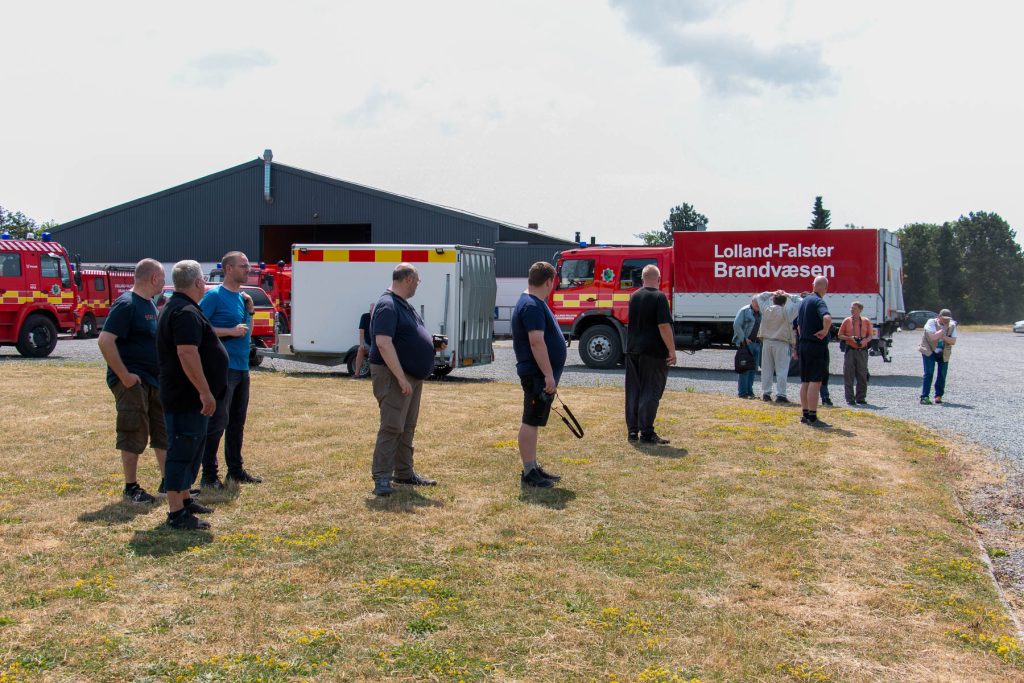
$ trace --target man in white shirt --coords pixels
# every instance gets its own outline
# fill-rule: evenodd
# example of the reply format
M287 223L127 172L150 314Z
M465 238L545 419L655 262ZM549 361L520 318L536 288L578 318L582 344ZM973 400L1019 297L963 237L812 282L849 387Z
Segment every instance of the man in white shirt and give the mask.
M953 347L957 340L957 323L952 320L950 309L942 309L937 317L929 320L925 326L921 346L924 369L920 402L923 406L932 404L929 395L932 385L933 375L935 375L934 392L934 403L941 404L944 393L949 360ZM930 349L931 353L924 353Z

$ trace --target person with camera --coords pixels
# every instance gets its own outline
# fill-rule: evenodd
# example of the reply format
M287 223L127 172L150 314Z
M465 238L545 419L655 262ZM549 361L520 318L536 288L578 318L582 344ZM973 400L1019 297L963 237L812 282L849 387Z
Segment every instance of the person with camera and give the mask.
M554 286L555 268L547 262L536 262L529 269L527 290L523 292L514 309L511 321L513 344L516 360L516 368L524 394L523 413L518 438L518 443L522 464L521 485L540 488L551 488L561 477L545 471L536 460L539 428L546 425L567 356L565 339L546 301Z
M944 392L949 360L953 347L957 341L957 323L953 320L949 309L942 309L938 317L931 319L926 323L920 348L923 358L924 371L920 404L927 405L932 403L929 397L933 376L935 376L934 391L934 402L941 405Z
M380 409L380 425L373 454L372 474L375 484L372 494L382 497L391 495L394 484L417 486L434 486L438 482L415 473L413 465L413 441L419 413L423 382L434 370L435 346L443 346L443 340L436 340L427 330L422 318L408 300L414 296L420 282L418 271L412 264L403 262L395 266L391 287L380 296L373 309L369 358L373 392Z
M864 305L860 302L856 301L851 304L851 315L844 320L839 329L838 338L845 347L844 366L844 385L846 402L851 405L867 403L866 398L868 379L868 351L874 332L871 322L862 316Z

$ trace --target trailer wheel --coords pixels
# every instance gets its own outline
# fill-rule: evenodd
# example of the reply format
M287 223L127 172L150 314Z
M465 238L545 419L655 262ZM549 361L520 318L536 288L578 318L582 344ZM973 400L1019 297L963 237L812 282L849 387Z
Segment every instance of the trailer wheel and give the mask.
M579 345L579 354L584 364L588 367L596 369L612 369L617 366L622 356L622 346L618 332L608 325L598 324L589 328L581 335Z
M453 371L453 367L449 365L442 365L434 368L432 375L434 378L438 378L445 377Z
M82 323L76 335L76 339L82 339L91 338L97 336L95 316L91 313L88 313L83 316Z
M257 347L253 346L250 351L249 362L250 367L258 367L262 364L263 360L262 356L258 354Z
M53 321L45 315L34 314L27 317L19 333L16 348L22 356L33 358L40 358L48 356L54 349L57 343L57 328Z

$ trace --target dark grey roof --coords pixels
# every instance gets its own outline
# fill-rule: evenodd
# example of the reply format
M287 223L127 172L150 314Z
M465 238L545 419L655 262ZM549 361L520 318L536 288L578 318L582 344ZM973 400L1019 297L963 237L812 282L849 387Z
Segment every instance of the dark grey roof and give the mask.
M468 212L427 202L410 197L385 191L279 163L272 162L273 168L283 170L297 176L378 198L407 205L415 208L474 222L499 230L501 239L518 239L534 242L539 238L548 243L571 245L575 242L536 230L489 218ZM168 197L257 167L262 168L264 162L261 157L253 160L104 210L63 223L51 231L55 234L78 226Z

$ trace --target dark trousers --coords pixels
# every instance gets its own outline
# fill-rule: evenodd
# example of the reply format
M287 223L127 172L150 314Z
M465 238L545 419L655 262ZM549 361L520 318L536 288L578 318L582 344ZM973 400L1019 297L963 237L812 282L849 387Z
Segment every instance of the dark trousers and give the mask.
M655 434L654 424L659 406L666 384L668 373L668 367L665 356L656 356L628 353L625 357L625 413L628 432L648 436Z
M165 486L168 491L188 491L195 479L202 461L207 432L209 417L203 415L197 411L193 413L165 413L165 422L167 430L168 444L165 466Z
M421 400L423 381L406 374L405 379L411 384L412 392L407 396L403 395L398 381L386 365L370 364L373 393L378 403L380 412L380 423L372 461L372 475L375 480L392 478L407 479L413 476L414 447L413 443Z
M214 415L210 418L202 464L202 478L205 482L218 478L218 453L222 436L225 442L225 459L229 475L238 474L243 470L242 446L250 392L250 383L249 372L229 369L226 393L222 399L218 401Z
M860 401L866 400L866 396L868 380L868 349L854 349L848 347L845 352L844 363L844 381L845 397L847 402Z

